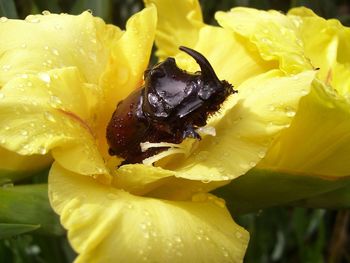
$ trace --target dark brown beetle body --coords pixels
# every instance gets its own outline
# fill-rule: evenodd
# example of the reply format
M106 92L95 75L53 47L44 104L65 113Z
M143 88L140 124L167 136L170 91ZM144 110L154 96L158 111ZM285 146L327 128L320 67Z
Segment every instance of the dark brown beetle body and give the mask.
M180 47L181 50L187 53L194 58L201 68L201 72L191 73L187 72L178 68L174 58L169 58L146 71L144 77L145 81L144 85L118 104L116 109L107 127L107 139L110 147L109 152L112 155L116 155L125 159L123 164L132 163L140 163L144 159L167 148L151 148L144 152L141 151L140 143L145 142L166 142L178 144L182 142L186 137L190 137L200 139L199 134L194 130L205 125L209 115L219 110L221 105L227 97L235 92L232 87L228 82L219 80L211 66L205 57L196 51L185 47Z

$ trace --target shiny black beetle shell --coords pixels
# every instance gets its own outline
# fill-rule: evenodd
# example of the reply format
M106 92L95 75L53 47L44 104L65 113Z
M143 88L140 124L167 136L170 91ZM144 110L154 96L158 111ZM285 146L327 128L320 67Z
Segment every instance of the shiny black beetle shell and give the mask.
M107 127L106 133L110 155L116 155L125 159L123 164L134 163L140 163L144 159L167 148L152 148L142 153L140 143L145 142L166 142L179 144L187 137L201 139L195 129L206 125L207 117L219 110L221 105L229 95L236 92L228 82L219 80L207 59L201 53L186 47L179 48L194 58L201 68L201 72L189 73L178 68L174 58L169 58L144 72L144 85L118 104Z

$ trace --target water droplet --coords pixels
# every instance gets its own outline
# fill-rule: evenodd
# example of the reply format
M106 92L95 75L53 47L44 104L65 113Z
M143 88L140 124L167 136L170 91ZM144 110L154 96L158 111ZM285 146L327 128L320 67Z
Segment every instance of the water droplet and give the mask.
M52 52L55 56L59 56L59 51L57 49L53 48L52 51Z
M26 48L27 46L26 42L25 44L24 42L22 45L21 43L21 48Z
M6 131L10 130L10 127L9 126L5 126L4 128Z
M20 77L24 79L27 79L28 78L28 74L21 74Z
M49 15L52 13L50 12L51 11L46 10L42 11L42 14L45 15Z
M294 117L296 115L296 111L292 108L290 107L286 107L285 110L287 117Z
M3 23L9 20L8 19L7 17L6 17L0 17L0 22Z
M44 48L45 50L49 50L49 46L45 45Z
M258 154L259 158L264 158L265 156L265 151L259 151Z
M32 15L30 15L26 17L25 20L26 22L33 23L39 23L40 21L41 20L37 17Z
M241 239L239 238L243 238L241 237L243 236L241 232L237 231L235 234L236 238Z
M181 243L182 241L181 237L177 236L175 236L174 240L176 241L174 242Z
M47 112L44 112L44 117L48 120L52 122L56 122L56 120L54 116L49 111L45 111Z
M252 161L249 163L249 166L253 168L254 167L256 166L256 163Z
M51 80L51 78L49 74L42 72L38 74L40 79L47 83L49 83Z
M28 87L31 87L33 85L32 82L28 81L27 84Z
M26 136L28 136L28 131L26 130L22 130L21 133L21 135Z
M0 93L0 101L2 98L3 100L5 96L1 91Z
M53 95L51 96L50 97L50 105L55 108L61 105L62 103L61 99L58 97Z
M302 89L301 92L302 95L304 96L308 94L309 93L308 90L304 89Z
M270 104L269 106L268 104L268 108L270 111L274 111L276 109L274 105Z
M223 256L227 258L228 256L229 258L229 254L227 250L225 250L227 249L223 247L221 248L222 250Z
M45 147L41 146L38 148L38 152L42 155L45 155L47 153L47 149Z
M231 178L228 176L224 175L223 177L222 175L222 180L229 180Z
M145 233L144 234L144 238L149 239L150 238L150 234L147 232Z
M211 180L202 180L201 182L205 184L207 184L211 182Z

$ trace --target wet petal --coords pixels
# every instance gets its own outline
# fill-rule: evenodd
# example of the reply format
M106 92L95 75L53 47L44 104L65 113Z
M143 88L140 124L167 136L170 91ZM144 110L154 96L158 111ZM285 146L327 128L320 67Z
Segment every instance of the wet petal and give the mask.
M292 9L288 12L288 16L292 19L300 21L299 24L300 35L305 47L305 55L310 58L313 65L320 68L318 75L320 79L326 83L331 85L342 95L348 96L349 86L347 83L349 73L347 71L350 61L350 46L349 42L350 34L350 29L341 25L340 21L333 19L327 20L314 14L310 9L300 7Z
M170 56L174 56L179 52L178 48L182 45L184 46L193 47L197 41L198 37L199 29L203 26L202 17L200 6L198 1L193 1L189 0L183 1L174 1L168 0L164 1L154 0L145 0L146 5L149 6L154 3L158 11L158 20L156 36L156 42L158 49L156 53L161 61Z
M217 12L215 17L220 25L225 28L230 29L248 39L255 44L263 58L267 60L279 61L280 65L280 69L288 73L297 73L307 69L312 69L312 66L304 54L304 50L303 43L296 32L298 32L297 25L291 19L277 11L262 11L250 8L234 8L227 12Z
M192 48L201 53L206 57L214 69L220 79L226 80L235 86L236 89L245 79L249 78L268 71L273 68L278 68L277 63L269 62L262 59L257 49L248 41L234 33L232 30L211 26L203 26L200 30L198 40L196 44ZM194 72L200 70L198 64L193 59L189 59L188 55L182 52L176 56L176 61L179 66L187 71Z
M311 93L303 98L301 101L299 109L290 127L282 132L280 137L275 142L269 151L266 157L259 165L260 168L267 169L280 170L292 174L304 174L312 176L317 176L325 178L333 178L343 176L349 176L350 168L348 157L350 154L350 124L349 122L350 114L348 101L342 98L330 88L319 82L314 82Z
M84 83L81 76L76 68L67 68L32 74L25 74L8 82L1 91L0 110L0 126L5 128L0 130L1 145L7 149L23 155L44 154L51 150L53 155L64 167L80 173L89 175L106 173L105 166L96 146L93 130L93 114L96 110L97 101L99 96L99 91L94 85Z
M308 93L312 81L315 75L315 71L308 71L292 77L285 77L278 71L271 71L267 73L251 79L243 83L238 94L231 97L223 106L221 114L218 114L211 119L209 125L216 127L216 137L208 136L203 138L194 152L182 163L177 161L170 163L166 168L175 170L178 177L196 180L212 180L216 181L233 179L243 174L256 165L256 163L262 159L274 138L284 129L289 126L297 110L300 98Z
M52 168L49 178L49 193L51 204L56 212L60 214L62 223L68 231L68 237L74 249L80 254L75 262L116 262L122 259L126 259L130 262L139 262L143 260L154 262L242 262L249 237L246 231L235 224L225 207L223 201L209 194L203 194L193 197L193 202L178 202L135 196L123 191L97 183L93 178L84 177L65 170L56 163Z
M46 71L50 69L71 66L77 67L86 81L97 84L100 76L106 65L108 58L108 49L103 46L109 41L99 36L103 35L114 36L119 29L103 25L99 19L95 19L89 12L85 12L78 16L63 14L59 15L55 14L45 15L30 15L24 20L13 20L9 19L0 24L0 39L7 40L0 43L0 86L2 86L8 81L18 74Z

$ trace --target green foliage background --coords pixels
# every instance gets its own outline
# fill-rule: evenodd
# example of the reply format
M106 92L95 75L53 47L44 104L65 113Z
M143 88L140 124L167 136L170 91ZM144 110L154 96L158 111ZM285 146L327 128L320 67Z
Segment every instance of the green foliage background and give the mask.
M311 262L328 262L333 263L350 262L350 239L346 236L350 234L350 212L345 210L341 211L285 207L275 207L243 215L235 216L236 221L247 229L251 235L251 239L245 261L249 263L257 263L274 262L278 263ZM8 224L1 214L2 209L11 209L0 205L0 262L12 263L59 263L72 262L75 256L65 237L63 229L57 227L58 218L43 218L42 226L49 222L47 229L34 230L39 226L24 224L25 219L32 213L41 212L45 209L50 209L46 199L41 197L46 195L46 185L40 185L36 191L36 196L24 187L18 190L23 198L16 202L23 202L28 194L39 205L31 208L32 210L19 215L16 224ZM31 0L0 0L0 16L6 16L10 18L24 18L29 14L40 13L45 10L56 13L78 14L85 10L90 9L94 15L102 17L106 21L117 25L123 28L128 17L143 7L142 1L136 0ZM337 18L345 25L350 25L350 1L341 0L230 0L207 1L201 0L204 18L207 23L215 24L213 17L216 10L227 10L235 6L248 6L263 9L276 9L285 12L292 7L304 5L312 9L318 14L326 18ZM32 183L46 183L47 177L47 170L43 172L18 183L18 185ZM0 192L0 199L20 195L15 191L3 188L13 188L12 182L0 182L4 191ZM10 235L17 232L16 236Z

